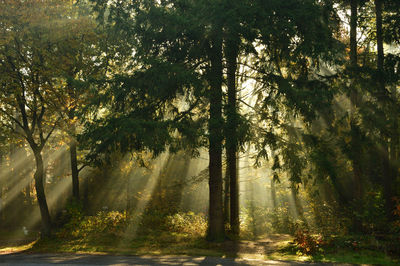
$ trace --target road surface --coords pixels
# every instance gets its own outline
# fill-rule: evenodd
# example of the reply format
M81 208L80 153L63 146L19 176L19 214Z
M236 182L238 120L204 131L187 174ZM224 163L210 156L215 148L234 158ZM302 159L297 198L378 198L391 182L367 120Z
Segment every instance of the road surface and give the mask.
M187 256L121 256L103 255L69 254L41 254L16 253L12 254L6 254L0 255L0 266L11 265L41 266L54 265L69 265L73 266L82 265L112 265L116 266L135 265L188 265L222 265L220 266L229 265L308 265L312 266L323 265L334 265L332 264L310 263L277 261L268 261L244 259L224 258L197 256L193 257Z

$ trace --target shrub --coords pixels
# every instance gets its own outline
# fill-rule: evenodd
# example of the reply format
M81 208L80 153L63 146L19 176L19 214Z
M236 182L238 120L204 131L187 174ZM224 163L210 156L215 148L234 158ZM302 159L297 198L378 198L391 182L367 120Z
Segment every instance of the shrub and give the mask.
M321 247L324 243L323 239L321 235L315 236L311 235L309 231L305 229L300 229L296 231L294 238L294 242L301 253L309 255L315 254L316 252L320 250Z
M67 224L63 228L60 232L59 231L60 236L66 237L67 236L75 238L96 237L100 234L103 236L106 235L116 235L120 232L125 228L127 223L127 219L126 212L121 212L113 211L109 212L101 211L93 216L73 216Z
M192 212L182 213L177 213L173 215L166 216L166 223L167 229L171 232L183 233L195 236L204 236L206 232L207 228L207 220L203 214L196 214Z

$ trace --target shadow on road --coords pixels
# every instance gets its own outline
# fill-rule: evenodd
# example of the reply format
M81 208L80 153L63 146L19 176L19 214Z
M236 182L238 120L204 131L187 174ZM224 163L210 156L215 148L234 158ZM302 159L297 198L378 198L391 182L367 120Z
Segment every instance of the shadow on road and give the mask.
M251 260L245 259L222 258L197 256L195 257L185 256L122 256L100 255L72 254L36 254L19 253L15 254L6 254L0 255L0 265L8 265L15 264L31 266L50 265L116 265L198 265L280 265L331 265L329 264L308 263L296 262L274 261Z

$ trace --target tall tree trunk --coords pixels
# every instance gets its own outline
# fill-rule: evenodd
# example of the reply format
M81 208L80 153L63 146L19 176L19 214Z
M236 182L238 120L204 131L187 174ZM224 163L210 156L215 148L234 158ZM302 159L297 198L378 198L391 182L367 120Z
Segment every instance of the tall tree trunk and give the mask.
M351 14L350 15L350 57L351 65L354 67L358 66L357 65L357 29L358 9L358 0L351 0L350 3Z
M73 198L78 202L80 201L79 184L79 173L77 159L77 144L75 139L72 139L69 144L70 154L71 171L72 179L72 190Z
M376 22L376 28L377 48L377 66L380 76L381 78L383 74L384 60L383 38L382 23L382 0L375 0L375 4ZM380 79L382 87L383 90L385 85L383 78Z
M43 159L41 153L38 149L33 150L34 154L36 163L36 170L34 175L36 192L42 220L42 232L43 236L47 237L51 236L51 219L46 199L44 187L44 170Z
M225 235L223 217L222 190L222 143L223 139L222 132L223 121L222 116L222 50L222 25L214 25L213 38L210 51L211 70L210 77L210 91L209 98L210 102L209 135L209 222L207 239L211 241L219 241L224 239Z
M399 141L398 126L399 128L398 119L398 114L397 108L393 108L394 110L392 114L391 131L390 129L391 134L389 146L390 154L389 153L390 159L390 176L393 183L391 187L391 193L388 193L393 195L391 199L393 206L387 206L394 209L396 205L393 198L398 190L398 177L399 161L398 163L399 156L398 152L399 146ZM397 102L397 89L394 85L391 90L391 94L393 101ZM391 213L390 219L394 219L393 209Z
M224 181L224 224L228 224L230 221L230 186L228 170L228 166L226 166L225 176Z
M392 221L394 218L393 212L395 208L395 203L393 199L394 195L394 179L396 175L396 170L393 170L390 161L390 153L393 153L389 147L388 140L383 140L383 169L383 178L382 178L384 193L385 205L385 209L386 215L389 221ZM382 18L382 8L383 0L375 0L376 27L377 49L377 62L378 78L380 93L383 96L386 94L385 82L384 75L384 54L383 41ZM394 138L390 141L394 143ZM392 121L389 117L389 123ZM394 136L393 132L391 132L393 138ZM383 102L384 101L384 97L382 97Z
M227 167L230 185L230 224L232 235L239 235L239 195L237 171L237 134L236 132L238 124L237 119L237 104L236 75L238 51L238 42L229 38L226 42L226 53L227 67L228 103L226 109L227 124L226 129L226 143ZM233 38L235 36L229 36Z
M351 92L350 96L351 100L351 117L350 121L351 139L351 159L353 171L353 193L354 205L359 206L362 202L362 171L360 159L359 159L362 152L360 148L360 135L361 133L357 125L355 112L359 104L358 101L359 96L357 90L356 85L354 79L351 82ZM357 46L357 30L358 8L358 0L351 0L350 3L351 12L350 23L350 62L352 69L354 73L358 65ZM353 231L357 232L362 231L362 222L358 217L358 215L353 215Z

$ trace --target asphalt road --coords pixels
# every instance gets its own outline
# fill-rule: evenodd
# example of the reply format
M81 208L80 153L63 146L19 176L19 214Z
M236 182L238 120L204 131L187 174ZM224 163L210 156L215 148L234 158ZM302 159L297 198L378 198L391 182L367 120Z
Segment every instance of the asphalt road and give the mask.
M17 254L6 254L0 255L0 265L25 265L29 266L62 265L112 265L116 266L129 265L209 265L290 265L333 265L331 264L309 263L277 261L268 261L225 258L208 257L172 256L122 256L100 255L61 254L34 254L21 253Z

